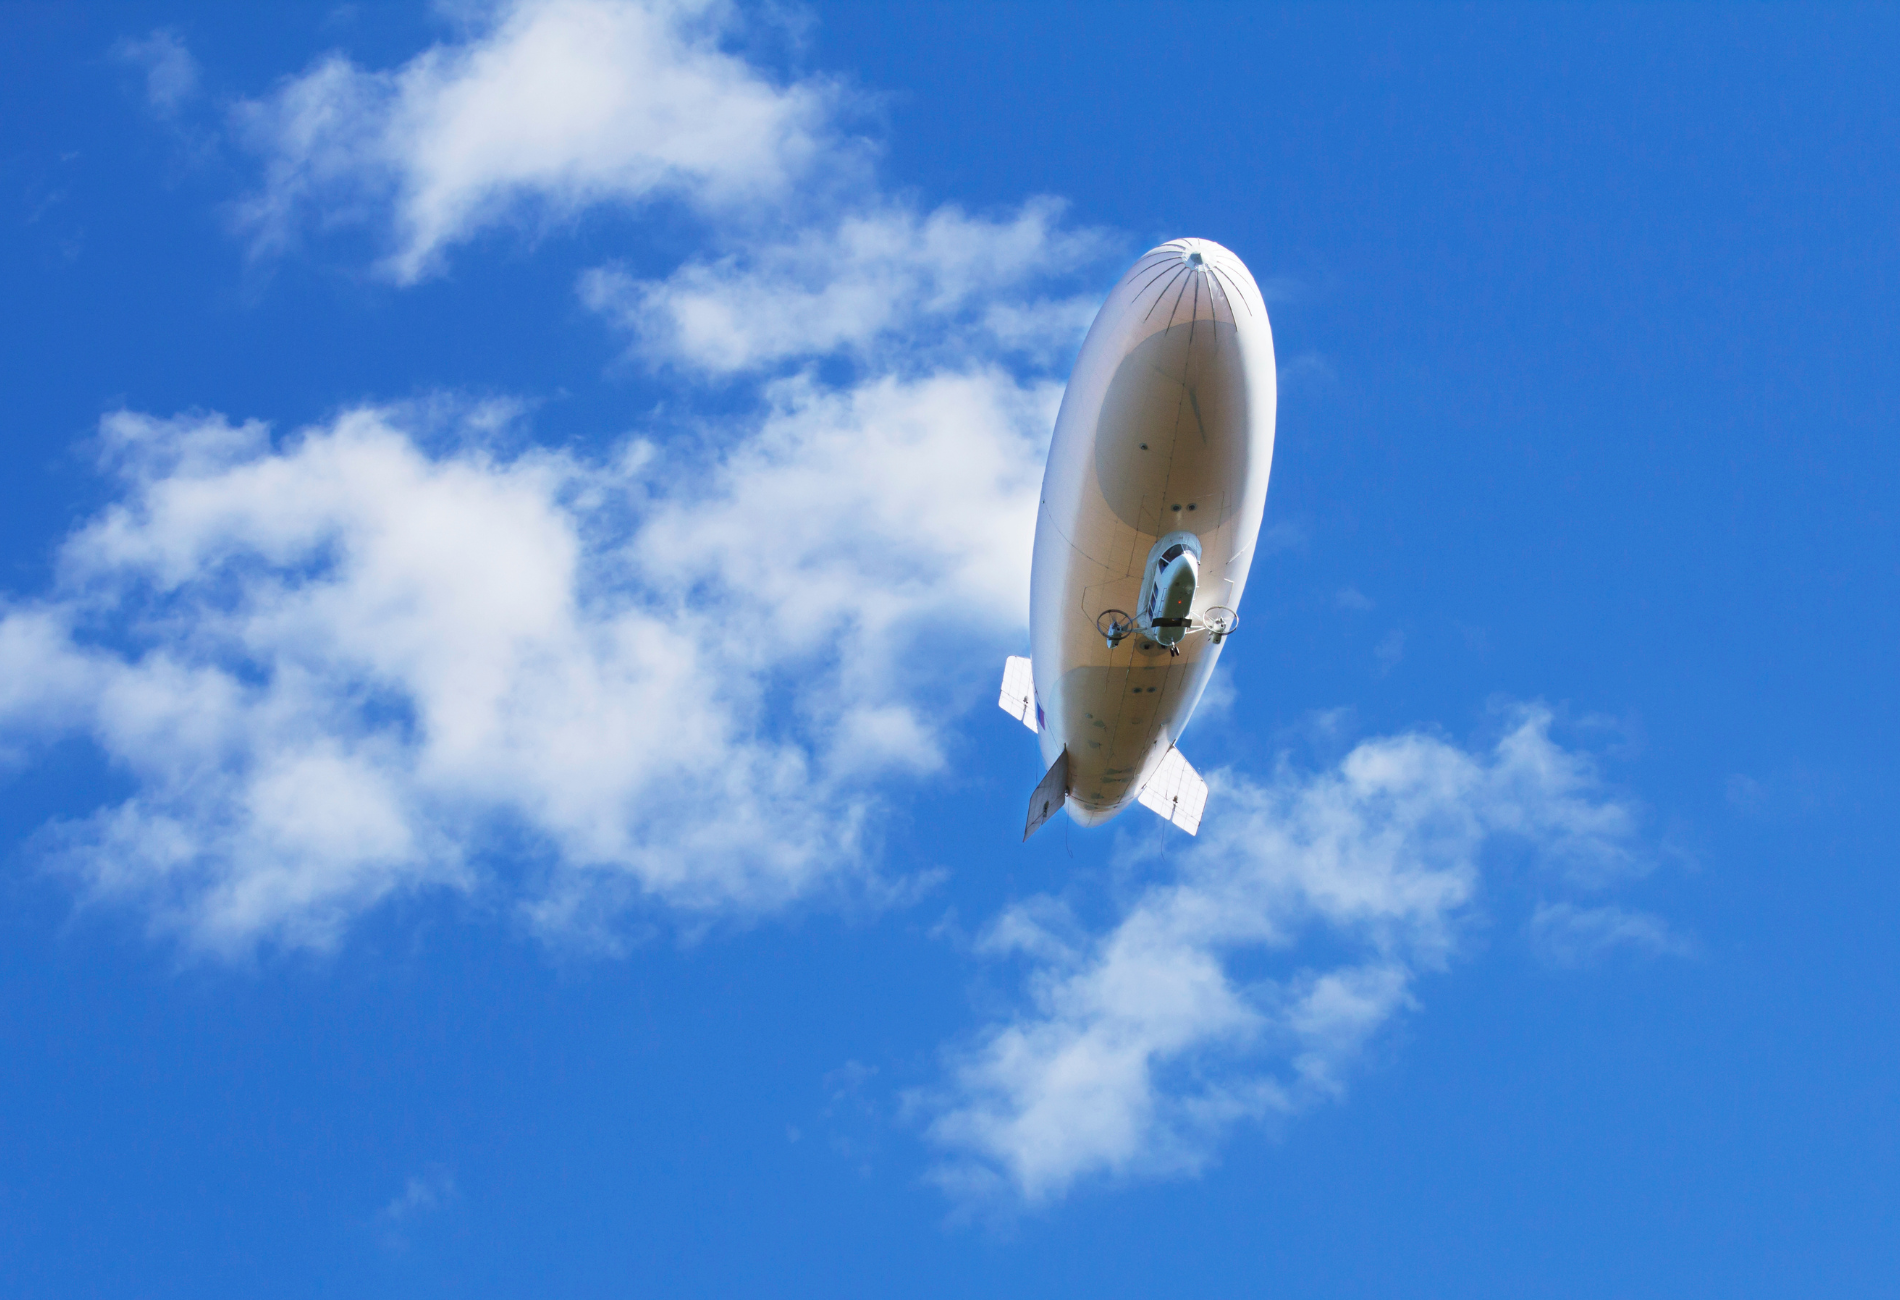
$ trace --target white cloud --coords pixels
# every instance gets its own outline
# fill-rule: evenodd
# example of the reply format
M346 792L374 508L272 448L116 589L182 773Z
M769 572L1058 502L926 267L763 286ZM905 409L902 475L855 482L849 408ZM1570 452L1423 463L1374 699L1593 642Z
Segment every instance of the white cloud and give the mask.
M643 356L719 375L835 351L863 355L875 345L901 342L912 356L941 354L944 346L1041 353L1053 343L1078 342L1095 309L1095 300L1050 300L1037 289L1102 257L1106 241L1097 233L1063 228L1060 204L1042 199L1027 204L1011 219L992 222L946 206L926 216L888 205L846 215L834 224L799 232L788 240L760 242L718 260L690 262L662 280L641 280L616 267L597 268L582 279L582 298L635 337Z
M198 91L199 66L182 39L173 31L161 28L140 39L125 39L116 44L112 53L121 60L143 69L145 73L147 100L155 113L166 118L174 116Z
M17 752L72 731L89 736L135 782L132 797L50 832L56 857L97 896L140 902L201 948L241 952L261 940L324 947L361 911L405 891L503 886L540 924L610 934L619 908L640 898L704 918L763 911L868 877L873 778L933 770L963 695L954 674L910 677L908 644L938 627L1002 643L1020 620L1041 447L1056 394L983 369L831 391L789 381L738 445L663 456L638 441L604 464L536 450L508 459L483 451L479 434L428 454L420 411L358 409L273 447L262 424L112 415L101 429L125 493L66 544L59 591L0 617L0 733ZM502 837L546 864L535 878L498 881L491 848Z
M240 111L242 132L267 161L264 184L242 208L260 248L281 247L308 215L323 223L359 220L387 230L391 249L384 269L399 281L412 282L435 270L445 249L495 224L524 218L565 218L602 201L633 205L667 195L715 212L783 201L821 155L835 162L846 152L829 129L839 94L820 80L780 83L720 45L737 24L736 10L715 0L521 0L498 8L463 40L436 45L395 70L369 70L335 54Z
M597 268L582 279L583 298L630 333L647 358L717 375L840 351L862 354L877 341L976 343L981 353L1025 353L1038 360L1079 338L1095 306L1092 296L1052 297L1034 290L1101 258L1107 246L1100 233L1064 228L1058 201L1037 199L1003 220L973 216L949 205L924 215L877 193L859 148L838 128L842 91L821 79L781 82L719 46L738 26L736 9L713 0L516 0L457 41L439 44L394 70L369 70L335 54L239 111L240 130L265 161L265 179L241 211L261 250L284 246L301 224L367 224L385 232L391 250L382 268L405 284L437 270L447 249L498 223L570 217L594 205L637 206L663 196L686 201L704 214L725 251L693 259L660 279L639 279L620 264Z
M1219 1136L1237 1121L1284 1114L1339 1093L1347 1068L1372 1036L1411 1002L1418 974L1441 968L1455 952L1481 886L1481 865L1489 847L1507 840L1536 853L1552 882L1629 871L1636 862L1634 811L1601 789L1588 759L1551 741L1547 712L1526 708L1489 752L1470 752L1429 735L1411 734L1362 742L1332 770L1305 773L1284 762L1267 783L1219 773L1212 815L1168 882L1147 887L1106 934L1091 935L1055 900L1038 899L1011 909L991 927L983 945L992 954L1017 954L1030 961L1027 1008L955 1051L946 1088L913 1098L948 1157L937 1176L966 1196L1007 1193L1033 1204L1061 1196L1081 1179L1192 1172L1210 1158Z

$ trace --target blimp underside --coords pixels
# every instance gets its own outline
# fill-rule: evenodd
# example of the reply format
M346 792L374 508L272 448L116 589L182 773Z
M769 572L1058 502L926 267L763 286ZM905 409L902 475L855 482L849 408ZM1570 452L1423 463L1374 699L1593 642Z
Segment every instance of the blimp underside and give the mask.
M1234 620L1260 521L1272 448L1274 376L1264 305L1243 265L1218 245L1184 239L1145 256L1110 296L1084 346L1058 420L1045 481L1032 576L1033 700L1041 705L1044 760L1063 773L1067 809L1085 826L1109 819L1138 796L1190 831L1198 824L1198 801L1189 818L1177 814L1178 788L1163 807L1154 787L1199 788L1198 779L1173 748L1205 686Z
M1122 611L1138 619L1149 556L1162 538L1185 533L1200 545L1200 566L1189 621L1212 606L1233 607L1235 535L1240 503L1229 487L1245 484L1246 440L1232 435L1244 412L1234 328L1225 321L1203 318L1176 323L1142 342L1118 367L1104 400L1096 438L1091 490L1076 518L1064 591L1072 616L1064 621L1064 672L1056 689L1070 746L1070 791L1090 811L1120 809L1149 773L1179 733L1220 650L1208 637L1185 637L1173 647L1138 632L1110 650L1097 622L1104 611Z

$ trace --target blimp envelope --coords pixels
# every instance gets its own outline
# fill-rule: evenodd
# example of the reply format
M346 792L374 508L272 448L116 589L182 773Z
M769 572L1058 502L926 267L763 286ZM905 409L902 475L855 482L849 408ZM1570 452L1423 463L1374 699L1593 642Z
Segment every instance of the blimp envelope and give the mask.
M1250 272L1234 253L1210 241L1180 238L1148 251L1111 291L1084 341L1057 416L1041 493L1031 577L1030 656L1007 664L999 705L1037 733L1047 771L1031 806L1030 831L1060 807L1083 826L1100 825L1137 800L1190 834L1199 829L1207 788L1176 747L1227 642L1234 636L1264 510L1273 449L1277 392L1273 342L1264 301ZM1062 799L1049 798L1059 773Z

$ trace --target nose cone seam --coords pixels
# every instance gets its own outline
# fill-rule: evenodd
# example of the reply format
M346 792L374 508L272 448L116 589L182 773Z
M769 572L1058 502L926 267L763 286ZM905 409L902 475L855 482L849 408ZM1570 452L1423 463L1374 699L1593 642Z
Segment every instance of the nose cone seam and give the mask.
M1149 314L1169 326L1203 320L1238 325L1243 317L1258 317L1260 309L1253 300L1259 294L1249 273L1233 254L1218 244L1198 238L1182 238L1159 245L1140 258L1129 274L1135 281L1135 295Z

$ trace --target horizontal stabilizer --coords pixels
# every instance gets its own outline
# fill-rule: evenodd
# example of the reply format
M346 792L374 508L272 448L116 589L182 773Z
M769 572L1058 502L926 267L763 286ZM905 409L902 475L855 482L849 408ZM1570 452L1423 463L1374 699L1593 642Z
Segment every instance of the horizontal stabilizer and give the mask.
M1141 803L1191 835L1196 834L1206 804L1207 786L1177 749L1171 747L1159 767L1143 788L1139 797Z
M1012 656L1007 658L998 707L1020 720L1033 732L1039 732L1031 661L1028 657Z

